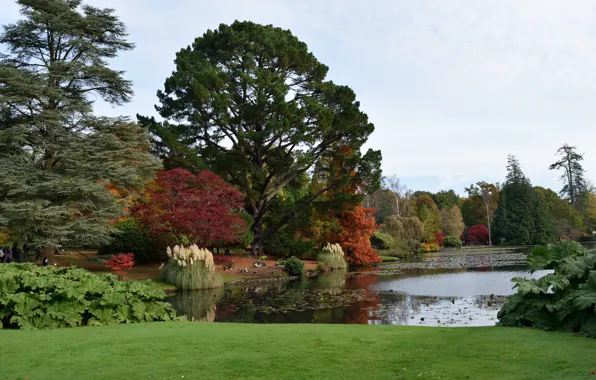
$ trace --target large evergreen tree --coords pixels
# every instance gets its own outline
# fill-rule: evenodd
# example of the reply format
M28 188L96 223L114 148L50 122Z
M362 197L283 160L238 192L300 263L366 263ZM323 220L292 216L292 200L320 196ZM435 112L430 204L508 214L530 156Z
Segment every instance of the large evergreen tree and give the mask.
M560 177L564 185L560 192L561 196L565 196L576 209L580 209L582 200L584 200L587 192L587 183L584 177L584 170L581 164L584 156L576 152L576 148L568 145L569 144L565 144L557 150L557 155L561 156L561 158L550 166L550 170L562 170L563 172Z
M380 153L372 150L362 155L361 148L375 128L360 109L354 93L349 87L336 85L325 80L328 69L309 52L306 45L286 30L247 22L236 22L231 25L222 25L216 30L211 30L195 40L192 46L181 50L176 56L174 73L165 82L165 90L157 92L160 103L156 108L166 122L158 123L153 119L139 116L139 120L155 133L161 157L183 159L191 150L201 157L202 162L245 194L246 208L253 218L254 250L262 250L263 242L324 193L350 179L350 173L354 172L363 177L358 182L368 185L367 194L380 186ZM338 146L350 146L352 154L344 162L342 175L315 193L308 194L272 225L265 225L264 221L280 192L297 178L312 169L317 162L335 151Z
M547 203L533 188L529 180L524 174L516 157L511 154L508 158L508 172L506 180L500 192L498 205L493 225L493 241L511 245L537 244L550 242L555 239L555 228L554 223L550 216Z
M81 0L19 0L23 19L5 26L0 41L6 52L0 59L0 224L21 238L41 245L47 255L60 245L94 245L107 241L111 228L110 222L120 216L123 205L121 200L152 176L159 164L150 154L149 138L140 127L123 118L95 117L92 112L94 95L116 106L129 100L132 94L131 83L123 78L123 72L110 69L106 61L133 47L126 39L125 27L110 9L101 9L81 4Z

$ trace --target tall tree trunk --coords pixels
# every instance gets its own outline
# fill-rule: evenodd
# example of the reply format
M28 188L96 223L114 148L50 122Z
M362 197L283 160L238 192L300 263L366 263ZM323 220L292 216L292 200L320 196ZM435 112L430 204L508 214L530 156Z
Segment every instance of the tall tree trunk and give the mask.
M255 222L251 228L251 232L253 233L253 240L251 244L251 255L258 257L263 256L264 252L263 236L262 223L259 221Z
M492 240L490 214L490 205L489 203L485 201L486 210L487 214L487 222L489 237L489 246L492 246Z

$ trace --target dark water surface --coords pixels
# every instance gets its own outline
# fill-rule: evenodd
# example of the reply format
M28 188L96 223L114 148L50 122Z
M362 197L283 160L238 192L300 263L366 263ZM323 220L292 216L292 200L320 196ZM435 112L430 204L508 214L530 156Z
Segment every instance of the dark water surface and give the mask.
M525 263L527 248L502 249L468 249L445 251L428 257L411 259L407 261L382 265L372 270L356 272L333 272L305 280L260 283L255 285L235 286L205 291L181 293L168 298L180 315L186 315L190 320L203 321L256 323L301 323L388 324L439 326L488 326L496 324L498 311L504 302L507 295L513 294L511 279L515 277L539 278L549 271L541 271L530 274Z

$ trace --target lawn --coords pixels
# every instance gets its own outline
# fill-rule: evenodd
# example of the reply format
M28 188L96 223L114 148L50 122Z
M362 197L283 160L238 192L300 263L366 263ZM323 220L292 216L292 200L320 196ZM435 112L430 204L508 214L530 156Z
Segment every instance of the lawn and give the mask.
M38 380L73 379L267 379L438 379L596 379L590 372L596 369L596 341L570 334L521 329L494 328L447 328L347 325L273 325L176 322L34 331L0 330L0 344L6 354L0 365L0 378Z

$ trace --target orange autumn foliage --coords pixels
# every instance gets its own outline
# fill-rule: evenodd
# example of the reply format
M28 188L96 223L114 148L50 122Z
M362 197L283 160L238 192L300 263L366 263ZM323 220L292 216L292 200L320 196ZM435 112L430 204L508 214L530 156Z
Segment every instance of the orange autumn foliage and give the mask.
M340 244L345 253L346 260L351 264L366 265L383 261L371 246L370 239L377 227L373 213L375 209L369 209L350 201L344 201L339 210L330 210L327 218L317 221L319 224L324 223L326 227L320 235L327 237L326 241ZM331 161L332 175L338 179L342 174L345 159L353 154L352 148L345 145L338 148L339 155ZM343 186L335 188L328 193L328 198L333 199L342 194L357 194L361 192L361 184L354 180L351 180ZM349 175L353 178L356 176L356 172L352 169Z
M370 237L373 235L377 228L374 216L374 209L365 208L362 206L357 206L350 210L345 210L338 215L339 223L342 229L341 232L332 237L332 241L339 243L346 254L346 258L351 264L364 265L381 262L382 260L371 246Z

